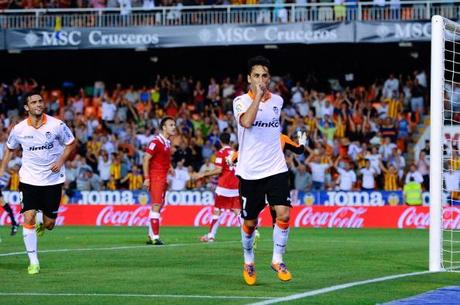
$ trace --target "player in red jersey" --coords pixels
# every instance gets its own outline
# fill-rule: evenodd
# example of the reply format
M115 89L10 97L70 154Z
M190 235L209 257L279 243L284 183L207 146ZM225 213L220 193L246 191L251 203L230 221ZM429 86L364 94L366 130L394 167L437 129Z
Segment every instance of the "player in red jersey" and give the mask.
M149 217L150 218L149 229L149 238L146 244L163 245L163 243L160 239L159 232L160 212L164 202L165 193L167 188L167 175L171 168L171 144L169 138L176 135L176 127L175 120L171 117L168 116L163 118L160 123L160 132L148 145L146 149L143 162L144 182L144 187L149 189L152 206Z
M225 132L220 135L220 140L223 147L217 152L215 162L216 168L213 170L207 171L203 173L197 173L194 175L194 179L198 179L210 176L219 175L218 183L215 192L215 206L211 224L210 222L209 232L199 239L203 242L213 242L219 225L220 216L223 210L228 209L232 210L238 218L242 207L239 198L239 190L238 192L239 180L235 175L234 166L229 165L227 161L235 151L230 146L230 134Z

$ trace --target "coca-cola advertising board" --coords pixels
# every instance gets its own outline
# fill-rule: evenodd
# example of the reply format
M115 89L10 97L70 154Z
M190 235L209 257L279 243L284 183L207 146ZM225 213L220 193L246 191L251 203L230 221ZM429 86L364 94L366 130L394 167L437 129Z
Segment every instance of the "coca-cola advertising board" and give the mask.
M291 227L338 228L413 228L427 229L429 225L429 208L424 206L418 207L401 206L367 207L339 207L317 206L296 206L291 209ZM118 226L147 226L150 206L141 205L61 205L57 221L58 225ZM165 206L161 214L161 225L166 226L207 226L211 221L213 208L209 206ZM445 228L460 229L460 207L445 207L443 214ZM222 219L222 226L238 226L238 218L231 212L225 212ZM259 216L259 225L268 227L272 225L270 214L266 208ZM2 211L0 215L0 225L9 225L9 219L6 212ZM23 219L19 213L20 205L12 205L16 215L21 223Z

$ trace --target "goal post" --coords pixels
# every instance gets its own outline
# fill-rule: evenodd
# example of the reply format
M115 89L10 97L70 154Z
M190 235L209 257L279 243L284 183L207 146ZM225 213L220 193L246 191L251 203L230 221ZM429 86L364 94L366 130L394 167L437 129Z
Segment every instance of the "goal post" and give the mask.
M431 85L430 118L430 217L429 240L429 271L436 272L442 270L442 200L442 187L443 179L442 175L443 167L443 143L442 136L444 120L443 118L444 98L444 27L445 19L440 16L432 16L432 23L431 54Z
M432 16L431 58L431 82L430 125L430 219L429 242L429 270L433 272L442 271L460 271L460 137L460 25L441 16Z

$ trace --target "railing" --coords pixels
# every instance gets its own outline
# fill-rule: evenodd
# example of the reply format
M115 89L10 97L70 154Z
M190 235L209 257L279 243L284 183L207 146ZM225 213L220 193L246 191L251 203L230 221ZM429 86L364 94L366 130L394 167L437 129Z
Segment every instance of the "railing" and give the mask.
M23 10L6 10L0 11L0 27L5 29L52 28L59 24L63 27L110 27L119 26L123 27L140 26L181 26L219 24L256 24L318 22L357 21L392 21L427 20L437 14L456 21L460 15L460 1L437 0L435 1L405 1L398 5L388 3L384 6L376 6L372 2L346 3L346 5L335 5L331 3L322 3L301 5L291 4L237 5L201 6L184 6L160 7L150 10L136 8L126 11L114 8L102 9L51 9Z

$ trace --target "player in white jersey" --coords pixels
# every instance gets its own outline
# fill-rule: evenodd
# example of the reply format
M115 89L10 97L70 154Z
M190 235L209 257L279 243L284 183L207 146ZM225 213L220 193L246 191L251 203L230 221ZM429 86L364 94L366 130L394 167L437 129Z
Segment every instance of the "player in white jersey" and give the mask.
M28 118L14 126L8 137L4 156L0 169L0 176L2 176L15 150L21 147L23 152L22 165L19 172L20 188L22 200L22 212L24 217L23 232L23 238L30 262L28 269L29 274L38 274L40 269L37 252L37 235L43 235L44 229L53 230L58 213L62 192L62 186L65 180L65 170L64 163L75 147L75 140L69 128L62 121L44 114L45 104L40 94L29 94L26 98L25 109L29 114ZM36 215L39 210L43 212L43 223L36 222Z
M242 217L244 221L241 232L244 258L243 278L248 285L254 285L256 281L256 276L253 244L258 216L265 206L267 202L276 209L276 222L273 233L273 247L272 268L277 274L279 279L283 281L290 281L292 276L284 264L283 257L288 239L290 214L290 195L288 181L288 170L283 152L280 143L281 130L280 125L280 115L284 100L280 96L270 93L267 88L270 78L269 70L270 62L266 58L259 56L249 60L247 77L250 88L249 92L236 98L233 103L234 116L238 124L238 131L239 153L236 174L240 180L240 197L242 205Z

